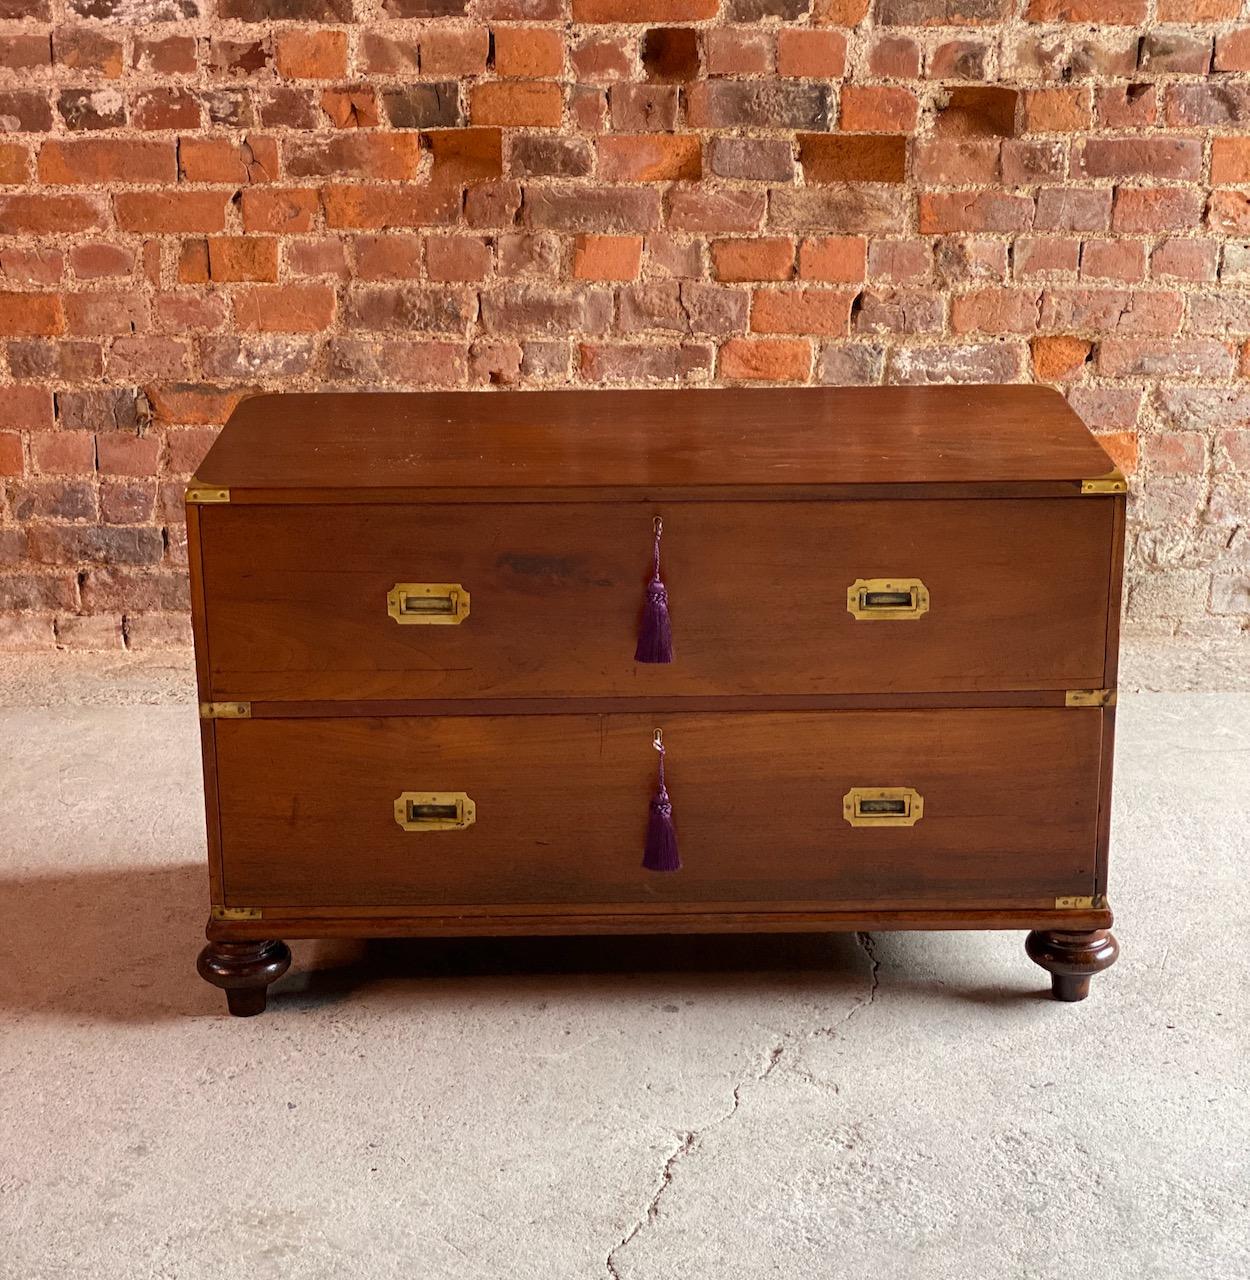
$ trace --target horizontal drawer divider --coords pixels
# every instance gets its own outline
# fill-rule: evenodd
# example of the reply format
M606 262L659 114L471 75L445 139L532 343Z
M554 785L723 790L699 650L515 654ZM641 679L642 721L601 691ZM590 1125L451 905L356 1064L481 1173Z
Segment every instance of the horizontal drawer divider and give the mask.
M972 693L877 693L826 695L752 695L660 696L628 698L484 698L427 700L363 700L259 701L248 703L252 719L367 717L581 714L771 711L888 710L1041 707L1065 707L1066 689Z

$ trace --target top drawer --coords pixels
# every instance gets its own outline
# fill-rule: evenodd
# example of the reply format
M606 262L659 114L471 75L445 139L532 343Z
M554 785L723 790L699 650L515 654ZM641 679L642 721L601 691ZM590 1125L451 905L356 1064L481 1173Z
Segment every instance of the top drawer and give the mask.
M797 695L1065 689L1103 684L1115 503L1101 499L1062 499L554 504L209 506L199 508L205 633L212 699L260 700ZM676 660L665 666L633 662L656 513L664 519L663 574L669 593ZM461 584L471 597L470 615L459 625L400 625L388 612L388 594L397 583ZM848 611L848 592L859 579L922 583L929 605L921 617L866 620Z

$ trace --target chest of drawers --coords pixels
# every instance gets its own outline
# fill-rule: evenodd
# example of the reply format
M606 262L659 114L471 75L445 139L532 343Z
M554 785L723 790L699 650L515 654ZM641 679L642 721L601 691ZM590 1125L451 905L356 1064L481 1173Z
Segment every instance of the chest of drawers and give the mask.
M1105 894L1125 484L1059 395L1037 387L921 388L263 396L240 405L188 488L187 505L207 813L211 908L200 974L226 991L231 1013L256 1014L291 959L286 939L334 937L1019 927L1061 1000L1078 1000L1117 953Z

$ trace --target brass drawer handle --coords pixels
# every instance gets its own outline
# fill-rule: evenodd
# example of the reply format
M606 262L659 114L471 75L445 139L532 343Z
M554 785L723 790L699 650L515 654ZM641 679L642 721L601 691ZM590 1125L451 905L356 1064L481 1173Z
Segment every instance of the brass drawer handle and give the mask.
M846 792L843 802L844 818L850 825L860 827L883 827L912 826L923 817L924 802L922 796L913 788L877 788L855 787Z
M425 583L397 583L387 594L388 613L399 623L405 625L457 625L470 615L470 594L459 584Z
M857 620L894 620L917 619L928 611L930 602L928 590L920 579L857 579L847 591L847 609Z
M406 831L418 831L422 832L456 830L467 828L475 822L476 810L474 801L465 793L436 793L404 792L396 800L394 805L395 821Z

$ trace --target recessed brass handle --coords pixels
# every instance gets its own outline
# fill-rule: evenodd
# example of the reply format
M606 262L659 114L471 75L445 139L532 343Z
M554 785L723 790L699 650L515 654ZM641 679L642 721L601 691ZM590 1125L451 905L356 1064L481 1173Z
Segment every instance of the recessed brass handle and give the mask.
M857 579L847 590L847 609L857 620L896 620L917 619L928 611L930 603L929 591L920 579L910 578L880 579Z
M860 827L885 827L912 826L923 816L924 802L921 794L911 788L871 788L857 787L847 791L843 801L843 816L850 825Z
M387 594L388 614L402 625L457 625L470 615L470 594L461 584L425 583L397 583Z
M465 793L438 793L404 792L396 800L394 806L395 821L405 830L427 832L466 829L475 822L476 810L474 801Z

